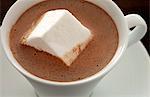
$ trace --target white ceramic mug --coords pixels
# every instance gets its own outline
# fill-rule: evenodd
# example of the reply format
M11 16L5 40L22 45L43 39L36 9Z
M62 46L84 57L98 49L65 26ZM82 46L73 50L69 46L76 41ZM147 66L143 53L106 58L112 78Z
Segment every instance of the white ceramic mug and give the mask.
M31 83L39 97L87 97L91 93L93 89L108 72L116 65L127 48L129 46L140 40L145 34L147 29L147 26L145 22L140 15L132 14L125 16L123 14L119 7L112 1L110 0L86 0L102 8L103 9L111 16L117 27L119 35L119 45L117 50L113 58L105 68L96 74L84 79L76 81L70 82L58 82L48 81L37 77L33 75L28 72L23 68L19 64L14 58L9 46L9 33L12 27L23 12L32 6L44 0L18 0L9 10L6 15L3 21L1 28L1 37L2 45L6 54L8 59L12 64L21 74L25 76L30 83ZM128 29L135 26L135 28L131 31Z

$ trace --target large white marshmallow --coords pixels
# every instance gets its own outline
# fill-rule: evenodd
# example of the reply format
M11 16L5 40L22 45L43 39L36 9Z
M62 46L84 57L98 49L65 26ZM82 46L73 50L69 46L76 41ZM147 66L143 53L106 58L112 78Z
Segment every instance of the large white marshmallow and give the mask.
M23 44L33 47L41 51L47 52L48 53L59 58L68 66L70 66L72 63L83 50L85 48L92 38L92 33L77 20L69 11L65 10L61 9L63 10L55 10L46 12L42 17L38 23L32 30L30 28L28 35L24 36L23 40L22 41Z

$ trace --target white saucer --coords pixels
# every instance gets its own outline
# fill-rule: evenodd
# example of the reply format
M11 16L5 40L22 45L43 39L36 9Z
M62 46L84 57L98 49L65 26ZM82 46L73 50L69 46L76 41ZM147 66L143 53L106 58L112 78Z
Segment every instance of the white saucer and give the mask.
M149 56L146 51L143 45L140 42L136 44L129 48L128 48L121 61L107 76L103 79L95 89L93 93L92 97L150 97L150 60ZM20 74L16 71L8 61L5 56L3 51L1 47L0 48L0 97L36 97L34 90L27 80Z

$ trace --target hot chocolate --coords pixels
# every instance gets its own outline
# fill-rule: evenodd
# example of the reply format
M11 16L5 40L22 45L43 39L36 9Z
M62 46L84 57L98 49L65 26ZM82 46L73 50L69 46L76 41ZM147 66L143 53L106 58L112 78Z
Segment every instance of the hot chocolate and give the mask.
M22 67L29 72L34 75L44 79L52 81L65 82L74 81L86 78L95 74L104 68L110 61L114 55L118 46L118 44L119 38L117 29L111 17L102 9L93 4L83 0L47 0L33 6L21 15L21 16L18 20L14 25L10 33L10 47L13 54L15 58ZM34 48L27 46L21 44L20 41L21 39L34 24L36 24L41 16L48 11L54 10L58 10L56 9L65 9L72 13L78 20L92 32L93 36L93 38L86 47L76 59L72 64L71 66L67 66L58 58L47 53L37 50Z

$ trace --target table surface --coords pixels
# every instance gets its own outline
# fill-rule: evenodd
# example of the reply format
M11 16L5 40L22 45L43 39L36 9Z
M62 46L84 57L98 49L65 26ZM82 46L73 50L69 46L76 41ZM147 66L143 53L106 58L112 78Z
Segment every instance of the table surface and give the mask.
M150 22L150 15L149 11L150 7L149 5L150 1L148 0L136 0L136 3L135 0L114 0L112 1L116 2L121 9L123 11L125 15L132 13L138 14L142 16L145 20L148 25L148 29L146 34L144 38L143 37L142 42L146 48L149 54L150 54L150 24L149 26ZM7 11L10 7L16 0L0 0L0 26L1 24L3 19Z

